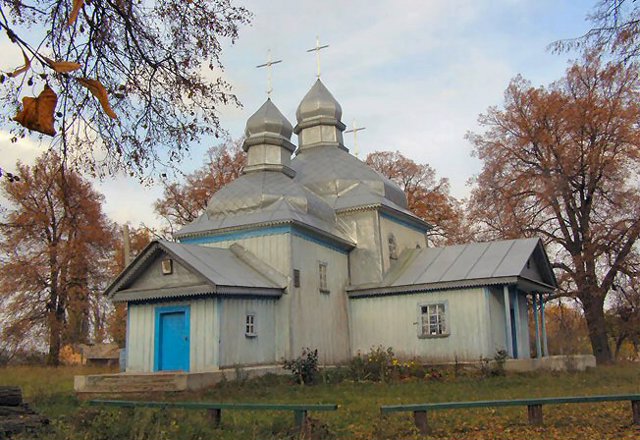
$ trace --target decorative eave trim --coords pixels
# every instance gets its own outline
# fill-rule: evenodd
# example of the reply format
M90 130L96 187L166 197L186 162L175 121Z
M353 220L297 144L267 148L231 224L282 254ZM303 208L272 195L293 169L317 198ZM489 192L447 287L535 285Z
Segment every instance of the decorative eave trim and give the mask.
M236 286L218 286L214 289L206 285L198 285L200 286L181 287L154 289L134 289L117 292L112 298L113 302L142 302L162 299L195 298L205 296L221 296L251 298L280 298L283 294L283 289L275 288L263 288Z
M466 288L482 287L496 285L501 285L520 284L524 287L532 287L539 288L539 291L548 292L555 291L554 287L537 281L517 276L512 276L508 277L484 278L477 279L430 283L411 285L383 287L384 286L348 286L346 289L349 297L354 299L378 296L386 296L408 294L413 294L432 291Z
M401 211L392 208L381 203L380 213L382 217L416 230L422 233L425 233L434 228L433 225L417 217Z
M240 227L226 228L213 231L204 231L196 233L186 234L179 236L180 242L186 244L201 244L232 240L229 236L233 234L246 232L247 235L260 236L292 233L303 238L309 238L313 240L321 240L324 244L341 251L347 252L355 247L357 244L309 225L293 220L283 220L285 221L266 222L247 225Z

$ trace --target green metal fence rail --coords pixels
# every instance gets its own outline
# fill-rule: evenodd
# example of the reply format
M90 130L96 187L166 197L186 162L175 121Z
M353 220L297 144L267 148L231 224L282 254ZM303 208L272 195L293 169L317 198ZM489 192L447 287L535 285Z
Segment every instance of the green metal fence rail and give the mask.
M380 410L382 415L394 412L413 412L415 424L423 435L429 431L427 416L427 411L470 408L483 408L509 406L528 406L528 419L530 424L539 425L543 423L542 405L548 405L578 403L590 403L624 401L630 401L631 405L633 423L640 426L640 394L624 394L622 395L605 395L561 397L522 399L454 402L397 405L381 406Z

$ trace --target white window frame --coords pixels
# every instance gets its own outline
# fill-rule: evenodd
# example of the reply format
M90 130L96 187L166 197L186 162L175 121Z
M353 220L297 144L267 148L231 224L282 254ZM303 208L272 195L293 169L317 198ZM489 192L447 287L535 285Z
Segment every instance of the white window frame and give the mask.
M318 273L319 291L322 293L328 293L330 292L328 284L328 263L323 261L318 261Z
M256 313L252 312L248 312L245 316L245 320L244 324L245 328L245 337L252 338L257 337L258 333L257 332L257 326Z
M418 303L418 320L417 324L418 338L425 339L446 337L450 335L450 314L447 300L422 303ZM425 333L425 327L428 327L428 331ZM432 323L432 317L435 318ZM428 321L425 323L425 317Z

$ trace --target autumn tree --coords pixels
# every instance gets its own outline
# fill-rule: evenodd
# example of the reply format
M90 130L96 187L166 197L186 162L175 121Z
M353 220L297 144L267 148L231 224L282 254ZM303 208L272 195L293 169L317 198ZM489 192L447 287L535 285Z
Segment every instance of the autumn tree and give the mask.
M227 82L221 78L222 66L220 58L223 40L236 41L238 28L249 21L251 15L245 8L233 5L231 0L190 1L170 0L131 1L127 0L0 0L0 30L17 54L24 58L24 64L12 71L0 74L0 122L13 126L14 141L24 136L27 128L54 137L52 145L62 157L98 175L123 170L142 176L169 162L179 160L192 142L204 135L219 136L222 131L218 117L220 105L238 104Z
M90 183L76 173L61 166L61 159L55 152L38 157L33 167L19 163L15 166L20 180L12 183L5 181L0 184L4 195L10 204L8 211L0 223L0 300L5 316L3 333L25 337L44 337L48 346L47 364L58 365L61 345L65 343L86 342L89 336L93 306L102 299L101 292L109 274L107 270L109 253L113 245L113 231L110 223L102 211L102 196L93 190Z
M210 198L218 190L241 175L246 162L246 155L241 147L242 141L238 140L234 141L228 140L223 143L208 150L205 165L190 174L186 175L184 182L180 183L174 182L165 184L163 197L155 202L155 211L166 220L172 233L176 228L191 222L203 213Z
M630 345L632 358L637 359L640 357L640 280L636 265L629 275L625 274L619 277L617 282L614 284L612 293L609 301L610 305L606 313L609 333L611 337L614 349L614 358L619 359L625 345Z
M521 77L514 78L506 91L504 107L491 107L479 120L486 132L468 135L483 165L470 201L470 218L479 225L486 238L503 237L540 236L546 243L562 286L562 294L578 298L583 308L593 352L599 362L611 362L604 311L605 300L616 279L624 268L640 234L640 191L636 182L640 165L640 134L638 127L640 112L639 82L636 65L606 64L594 53L585 56L583 63L572 65L563 78L547 87L534 87Z
M435 170L429 164L419 164L398 152L382 151L370 153L365 159L367 164L400 186L407 196L408 208L416 215L435 227L427 233L431 244L446 245L463 242L468 238L464 224L464 218L461 203L450 194L449 182L447 178L437 178Z

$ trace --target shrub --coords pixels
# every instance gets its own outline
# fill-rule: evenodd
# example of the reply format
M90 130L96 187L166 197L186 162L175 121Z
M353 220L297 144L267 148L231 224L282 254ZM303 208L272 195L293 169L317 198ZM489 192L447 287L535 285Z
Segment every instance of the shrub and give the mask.
M370 353L363 355L360 353L350 361L349 368L353 380L357 381L368 380L376 382L385 382L389 380L393 367L394 353L391 347L386 348L379 346L377 347L372 347Z
M315 383L319 372L318 363L318 349L312 350L309 348L304 348L301 355L295 359L291 360L285 360L283 364L283 369L291 371L292 374L296 383L308 385Z

